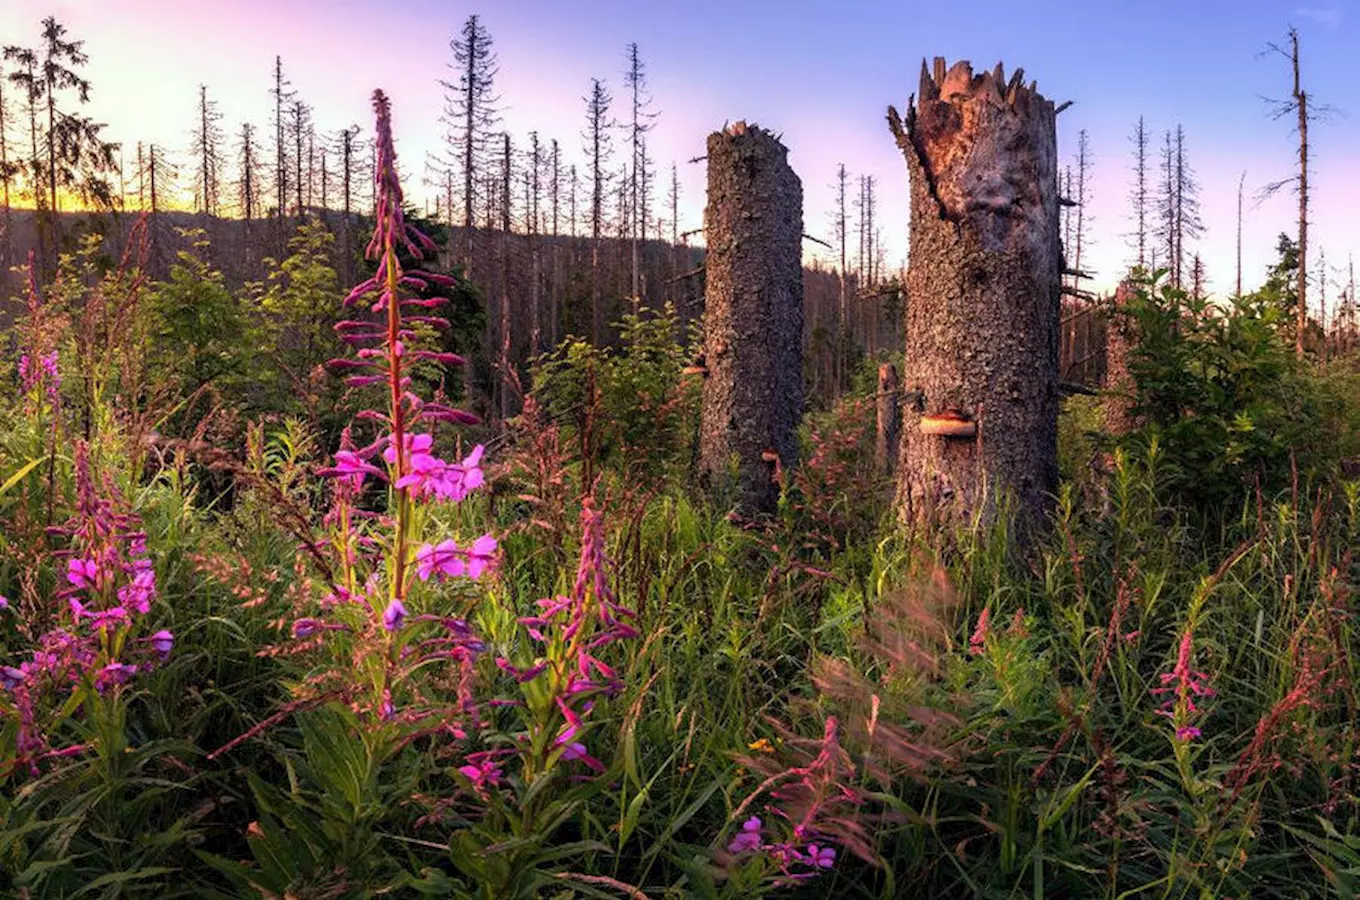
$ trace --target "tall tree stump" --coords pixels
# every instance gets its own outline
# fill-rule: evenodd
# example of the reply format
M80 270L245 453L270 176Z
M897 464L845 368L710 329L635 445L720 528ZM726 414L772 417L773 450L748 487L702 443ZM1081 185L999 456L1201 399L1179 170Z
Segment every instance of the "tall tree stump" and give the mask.
M787 162L787 149L768 131L741 123L709 136L707 144L708 182L704 224L707 244L705 330L706 377L703 393L699 470L706 484L719 496L734 497L742 513L771 512L778 500L777 486L773 483L774 457L787 467L795 465L797 453L796 429L803 407L802 370L803 290L801 258L803 187Z
M1132 353L1136 343L1134 324L1127 312L1127 305L1135 289L1132 283L1126 280L1117 287L1105 332L1106 376L1104 407L1106 431L1114 435L1124 435L1141 427L1143 421L1133 413L1135 386L1130 367Z
M897 492L902 518L993 519L1003 496L1028 525L1043 523L1058 481L1057 436L1062 249L1060 244L1055 108L1018 69L1008 82L1001 67L977 76L965 60L946 70L943 58L936 58L932 72L923 63L918 97L913 97L904 122L890 106L887 119L908 164L911 204L904 386L903 434Z
M882 363L878 371L878 388L876 396L876 433L875 456L880 472L891 472L896 464L899 451L901 412L901 385L897 367L890 363Z

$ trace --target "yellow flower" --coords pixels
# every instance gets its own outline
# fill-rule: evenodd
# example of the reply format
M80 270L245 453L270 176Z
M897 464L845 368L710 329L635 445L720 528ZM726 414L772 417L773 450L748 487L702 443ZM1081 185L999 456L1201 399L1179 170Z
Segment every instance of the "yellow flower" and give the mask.
M748 749L755 751L769 754L773 754L775 751L767 738L761 738L748 745Z

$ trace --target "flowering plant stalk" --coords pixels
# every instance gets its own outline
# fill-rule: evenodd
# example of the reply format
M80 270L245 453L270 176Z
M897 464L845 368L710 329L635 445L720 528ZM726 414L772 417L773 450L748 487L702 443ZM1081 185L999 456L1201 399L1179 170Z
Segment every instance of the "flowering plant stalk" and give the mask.
M462 547L452 537L419 546L432 501L459 502L483 484L480 445L459 463L448 463L434 454L434 435L427 429L439 422L476 423L476 417L440 403L427 402L412 389L412 368L421 361L447 365L464 363L458 355L419 348L420 329L448 330L448 321L429 312L446 300L403 296L405 291L456 285L450 276L402 268L401 249L418 261L435 248L430 239L405 221L388 100L381 91L374 91L376 224L365 255L376 264L376 273L353 288L342 304L347 309L367 308L373 319L356 313L334 326L342 340L355 349L353 356L330 361L333 368L347 372L346 383L354 389L381 385L386 396L385 408L362 410L356 419L377 424L381 433L367 446L355 447L350 427L345 430L332 464L318 473L332 481L332 508L326 519L334 564L324 573L333 583L314 609L301 610L290 626L294 653L331 646L333 661L307 680L300 702L321 697L343 697L360 716L405 726L394 733L396 747L423 729L465 736L463 716L473 713L469 688L474 660L482 648L463 619L436 612L420 614L413 611L417 583L457 576L476 579L495 565L497 541L487 534ZM423 695L409 676L436 661L452 661L461 672L457 714ZM360 502L370 477L387 485L390 500L385 515L366 511Z
M53 555L64 562L66 587L54 597L66 607L58 615L58 624L40 636L30 658L16 666L0 666L0 718L14 725L3 733L15 743L3 750L0 777L20 768L36 776L43 761L80 754L92 748L83 742L64 744L64 728L73 725L89 734L110 734L104 725L121 718L120 702L123 688L139 673L153 668L171 655L175 637L167 629L148 634L142 623L157 595L155 573L136 515L122 510L116 490L106 479L102 494L97 488L85 442L75 444L76 512L66 524L50 529L53 539L65 539L69 546ZM0 608L8 608L8 602L0 597Z
M619 695L625 684L615 667L601 658L609 645L638 636L635 612L621 604L611 588L605 551L604 516L587 497L580 513L581 539L579 561L570 593L537 601L535 614L517 619L527 639L515 660L499 655L494 664L516 684L518 696L486 703L501 721L482 730L485 748L473 753L453 773L461 789L458 799L480 809L473 827L456 833L450 845L457 868L481 885L485 897L512 897L542 874L545 850L554 861L566 858L565 847L551 845L548 840L590 794L608 788L610 768L592 753L586 742L600 701ZM439 819L455 805L450 800L431 819ZM585 840L576 846L583 852L601 847ZM551 791L546 788L565 781L574 788Z

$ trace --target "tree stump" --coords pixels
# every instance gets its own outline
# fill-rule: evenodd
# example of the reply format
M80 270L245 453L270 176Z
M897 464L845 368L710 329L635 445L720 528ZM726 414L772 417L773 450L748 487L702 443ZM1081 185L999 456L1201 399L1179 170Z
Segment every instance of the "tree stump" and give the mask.
M1120 283L1114 297L1112 310L1106 325L1106 385L1104 401L1105 427L1111 435L1124 435L1136 430L1142 425L1141 418L1133 413L1135 386L1129 366L1136 340L1132 321L1126 311L1127 304L1135 289L1133 284L1127 280Z
M739 510L747 514L773 511L779 491L773 480L775 458L786 468L796 464L798 424L803 406L802 369L803 293L801 257L802 223L802 186L787 162L787 149L768 131L740 122L707 138L708 190L704 221L707 246L705 329L706 378L703 393L699 464L702 480L717 496L735 499Z
M890 106L888 123L908 163L911 196L910 243L904 389L913 402L905 405L897 491L899 512L904 519L993 520L1003 496L1025 523L1039 526L1046 518L1058 480L1057 451L1061 271L1055 107L1017 72L1007 81L1002 66L977 76L965 60L948 69L938 57L931 72L923 62L919 97L913 97L904 122Z
M894 469L899 451L901 412L901 384L896 366L890 363L880 364L878 372L878 388L876 398L876 432L875 456L880 472L890 472Z

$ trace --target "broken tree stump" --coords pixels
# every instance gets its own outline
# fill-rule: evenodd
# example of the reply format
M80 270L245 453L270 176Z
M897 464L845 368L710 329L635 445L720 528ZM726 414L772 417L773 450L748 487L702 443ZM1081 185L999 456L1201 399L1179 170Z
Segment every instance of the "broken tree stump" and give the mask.
M904 407L897 493L899 514L905 519L993 520L1003 496L1025 522L1038 526L1046 517L1058 481L1057 450L1061 271L1055 108L1018 69L1008 81L1002 67L977 75L965 60L948 67L938 57L931 72L923 63L918 97L913 97L904 121L890 106L887 120L908 165L911 195L910 246L903 389L916 400Z
M735 498L738 509L747 514L773 511L778 499L774 458L787 468L796 464L797 427L803 408L802 367L803 293L801 257L802 185L787 163L787 149L769 131L741 122L709 136L707 144L708 190L704 221L707 245L704 352L708 373L704 384L700 441L700 474L705 484L721 498Z
M1106 325L1105 343L1106 361L1106 383L1103 406L1106 430L1113 435L1124 435L1136 430L1144 423L1134 414L1135 384L1130 368L1132 353L1136 343L1134 324L1127 312L1127 305L1137 287L1126 279L1117 288L1113 299L1111 312Z

